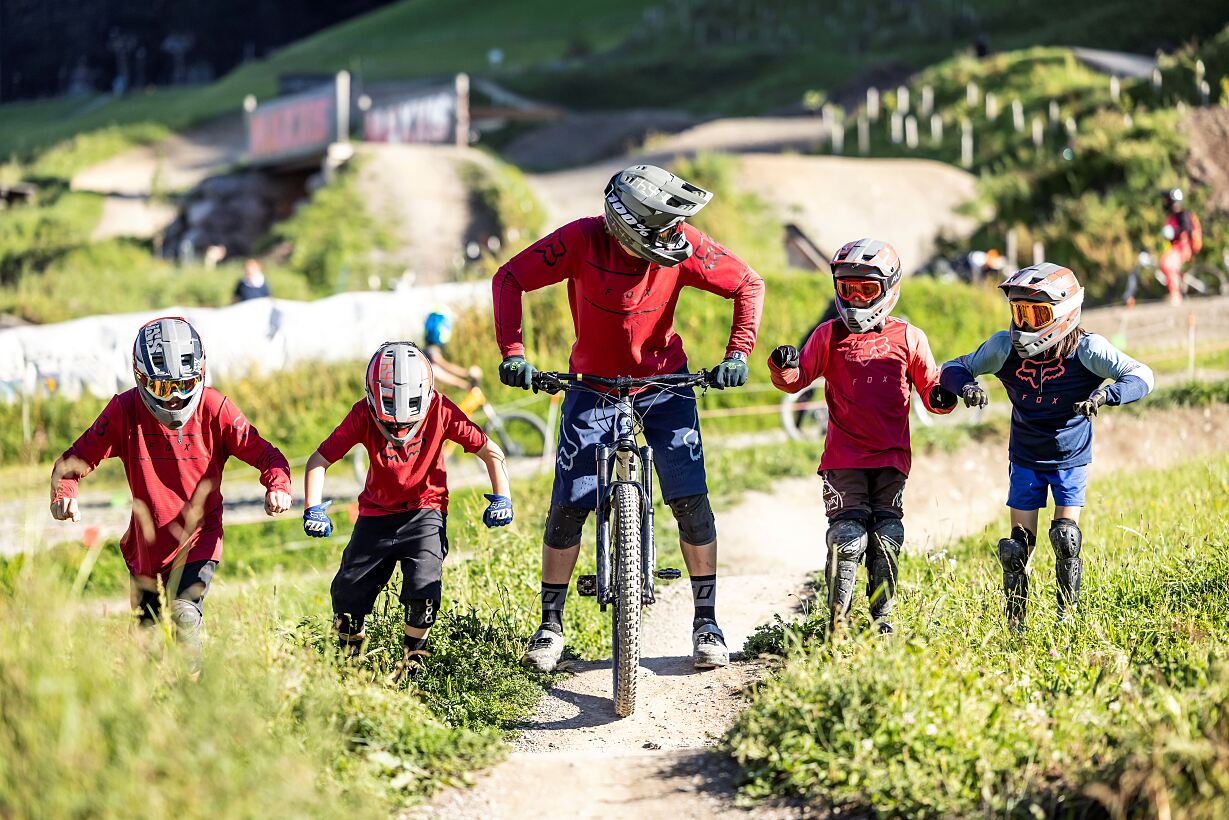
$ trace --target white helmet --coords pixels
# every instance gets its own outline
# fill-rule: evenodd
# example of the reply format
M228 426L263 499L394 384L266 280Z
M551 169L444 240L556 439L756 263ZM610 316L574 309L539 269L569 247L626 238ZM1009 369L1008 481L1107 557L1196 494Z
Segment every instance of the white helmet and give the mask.
M194 328L182 317L169 317L152 321L143 326L137 334L133 351L133 370L139 393L145 406L160 423L173 430L179 430L192 415L199 403L204 391L205 357L200 337Z
M369 362L365 380L365 392L370 411L385 439L398 447L403 446L415 436L429 409L434 394L432 366L420 349L412 343L403 341L383 343Z
M1011 340L1016 352L1023 358L1035 358L1051 349L1064 338L1077 330L1080 324L1084 291L1072 270L1053 263L1045 262L1019 270L1008 277L999 286L1007 297L1012 308Z
M830 264L834 280L835 299L839 316L852 333L870 332L883 325L899 299L902 270L901 262L895 249L887 242L866 238L847 243L836 252Z

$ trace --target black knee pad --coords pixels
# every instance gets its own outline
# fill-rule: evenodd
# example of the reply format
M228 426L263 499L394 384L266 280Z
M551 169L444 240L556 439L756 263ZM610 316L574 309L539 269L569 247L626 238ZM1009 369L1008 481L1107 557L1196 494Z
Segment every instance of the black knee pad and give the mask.
M838 519L830 522L826 535L826 539L830 552L836 556L839 561L860 562L868 547L868 534L865 521L861 519Z
M1057 560L1070 560L1079 557L1082 545L1082 533L1075 520L1064 518L1052 519L1049 531L1049 537Z
M544 538L544 544L553 549L569 549L579 544L583 528L590 511L584 508L565 505L552 505L549 512L545 527Z
M716 540L715 518L709 500L708 493L683 497L667 502L671 509L678 525L680 537L686 543L697 546L707 545Z
M873 525L870 535L870 547L890 556L894 559L899 556L903 548L904 534L903 520L895 517L882 517L877 519Z
M355 640L361 642L364 636L365 615L355 615L336 613L333 627L343 641Z
M1012 573L1021 573L1025 572L1029 554L1029 547L1035 544L1035 535L1021 526L1015 526L1012 531L1011 536L1000 540L998 545L999 559L1004 571Z
M405 622L408 626L418 629L428 629L434 624L437 616L440 602L438 599L412 599L407 604L405 610Z

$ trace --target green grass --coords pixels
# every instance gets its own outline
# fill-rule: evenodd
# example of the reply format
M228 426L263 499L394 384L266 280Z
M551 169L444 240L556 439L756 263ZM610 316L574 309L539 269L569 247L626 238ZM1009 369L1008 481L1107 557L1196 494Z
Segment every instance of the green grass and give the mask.
M1076 816L1092 802L1128 806L1130 815L1222 816L1229 807L1229 731L1229 654L1220 638L1229 626L1229 546L1220 526L1229 510L1229 459L1222 457L1175 468L1095 479L1083 519L1085 570L1080 618L1073 624L1055 623L1053 555L1043 542L1034 558L1027 633L1017 638L1005 632L996 542L1006 531L1006 518L932 556L911 556L903 562L896 637L880 641L858 631L866 626L865 614L854 615L854 635L828 644L817 614L802 629L773 627L760 634L752 648L786 650L788 658L778 674L763 683L727 738L728 749L743 767L744 789L749 796L791 795L822 805L887 816Z

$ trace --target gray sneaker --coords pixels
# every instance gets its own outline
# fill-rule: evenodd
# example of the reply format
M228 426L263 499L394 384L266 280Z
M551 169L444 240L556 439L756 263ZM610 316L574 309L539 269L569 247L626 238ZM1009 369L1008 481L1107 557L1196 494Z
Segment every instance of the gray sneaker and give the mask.
M528 641L525 661L526 665L540 672L548 673L553 671L558 663L564 649L564 640L561 634L545 627L540 627Z
M700 669L723 667L729 664L729 653L725 643L724 636L719 627L713 621L702 624L693 631L693 664L695 668Z

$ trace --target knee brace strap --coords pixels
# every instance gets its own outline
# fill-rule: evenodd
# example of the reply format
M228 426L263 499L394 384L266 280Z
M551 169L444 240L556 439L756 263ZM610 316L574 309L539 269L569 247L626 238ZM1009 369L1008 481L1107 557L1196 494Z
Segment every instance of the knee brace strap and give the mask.
M413 599L408 602L405 611L405 622L408 626L418 629L428 629L434 624L437 616L440 602L438 599Z
M590 511L584 508L566 505L552 505L549 512L545 527L544 538L544 544L553 549L569 549L577 545L580 541L583 528Z
M1068 560L1076 558L1080 555L1082 544L1082 533L1075 521L1065 518L1060 518L1052 520L1049 532L1049 537L1057 559L1062 560Z
M679 527L680 538L686 543L697 546L704 546L716 540L715 519L707 493L674 499L668 502Z

